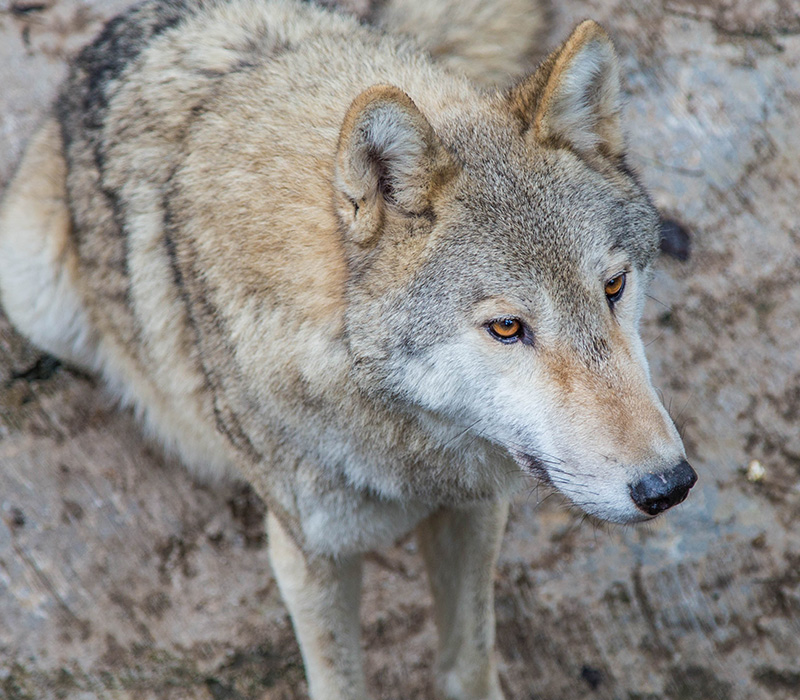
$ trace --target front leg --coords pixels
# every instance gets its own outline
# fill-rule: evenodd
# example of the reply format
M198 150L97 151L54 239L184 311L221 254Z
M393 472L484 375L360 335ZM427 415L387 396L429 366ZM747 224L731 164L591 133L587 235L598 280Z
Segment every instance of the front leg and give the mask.
M439 649L437 665L437 689L446 700L503 700L494 656L495 626L493 580L497 556L508 513L508 504L504 501L492 501L456 508L440 509L418 526L418 538L428 572L434 599L436 621L439 637Z
M269 513L267 519L270 559L280 591L289 611L304 660L310 695L313 700L367 700L361 655L359 610L361 575L361 556L333 558L326 556L308 556L289 535L275 516Z

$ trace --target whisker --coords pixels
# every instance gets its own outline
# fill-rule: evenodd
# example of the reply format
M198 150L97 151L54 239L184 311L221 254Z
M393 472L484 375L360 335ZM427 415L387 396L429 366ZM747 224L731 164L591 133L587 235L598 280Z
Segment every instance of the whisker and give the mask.
M664 335L665 331L662 330L655 338L645 343L645 347L649 347L651 345L656 342Z
M695 390L692 391L684 404L676 416L674 420L677 422L680 418L684 411L695 394Z
M536 479L536 489L543 478L554 487L560 489L568 486L570 490L578 489L588 495L599 497L601 493L590 488L585 480L598 480L598 475L583 471L566 467L566 460L541 450L533 450L528 446L512 440L504 440L499 446L513 452L515 451L535 461L531 465L531 469L526 469L516 466L506 470L504 475L518 474ZM478 419L465 427L445 444L445 449L471 432L471 439L460 449L466 449L478 438L486 439L493 443L498 444L478 427L482 419ZM544 473L536 474L535 464L539 464ZM599 455L608 461L607 456Z
M549 492L545 497L540 500L538 498L538 493L537 496L537 502L534 507L534 511L540 508L548 499L552 498L555 494L555 492Z
M552 460L556 460L556 463L560 463L564 464L565 460L558 458L543 451L539 450L538 453L546 456Z
M479 418L478 420L464 428L464 429L449 440L443 445L442 449L445 449L449 446L454 442L462 437L467 433L473 430L473 428L479 424L483 420Z
M598 478L597 475L576 471L569 471L555 466L551 466L552 471L571 477L583 477L595 479Z
M645 296L650 299L654 301L665 308L666 309L671 312L673 311L673 308L667 304L663 302L657 298L646 292Z

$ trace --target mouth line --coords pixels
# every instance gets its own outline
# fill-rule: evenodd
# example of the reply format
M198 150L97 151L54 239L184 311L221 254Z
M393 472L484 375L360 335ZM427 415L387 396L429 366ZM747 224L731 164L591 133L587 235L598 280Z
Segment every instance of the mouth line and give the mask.
M507 449L517 464L521 467L528 473L548 485L553 486L553 483L544 463L542 460L532 455L510 448Z
M554 482L549 473L544 459L510 448L506 448L516 463L522 471L562 494L568 499L570 508L574 508L585 517L598 524L615 523L625 525L634 523L649 522L657 518L659 514L650 514L637 508L633 509L634 513L628 513L616 514L606 508L592 508L603 503L583 502L579 497L577 501L557 484L558 476Z

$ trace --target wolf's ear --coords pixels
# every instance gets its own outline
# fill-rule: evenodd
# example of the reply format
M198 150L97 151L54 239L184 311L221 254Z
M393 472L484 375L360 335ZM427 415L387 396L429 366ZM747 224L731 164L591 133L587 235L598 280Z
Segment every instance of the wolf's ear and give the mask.
M408 95L394 86L376 85L361 93L349 108L340 133L335 170L336 202L340 217L349 227L351 238L359 243L367 243L381 229L388 211L409 215L423 214L430 210L431 199L435 192L455 171L455 163L440 141L430 124Z
M552 53L534 74L512 89L508 97L511 110L524 121L533 137L541 144L567 147L590 159L599 155L616 159L624 153L624 140L620 123L621 102L618 58L612 42L602 27L592 20L586 20L579 25L561 47Z

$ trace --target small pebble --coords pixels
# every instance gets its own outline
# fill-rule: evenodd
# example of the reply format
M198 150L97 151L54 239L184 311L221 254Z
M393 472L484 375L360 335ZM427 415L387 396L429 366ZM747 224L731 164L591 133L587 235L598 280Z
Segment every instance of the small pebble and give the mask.
M766 475L766 470L758 460L751 460L746 469L746 477L749 481L754 483L762 481Z

